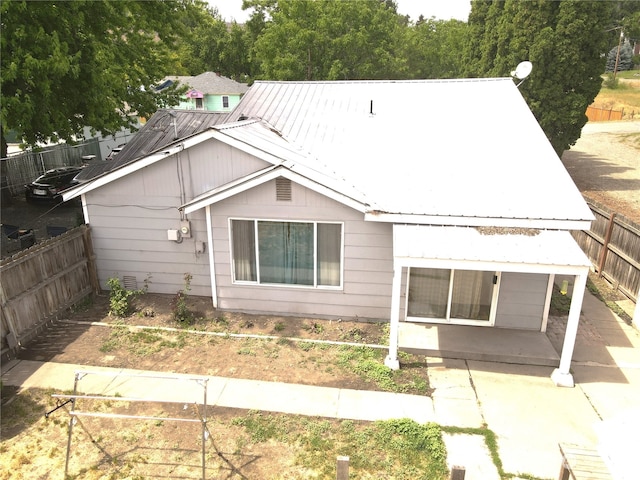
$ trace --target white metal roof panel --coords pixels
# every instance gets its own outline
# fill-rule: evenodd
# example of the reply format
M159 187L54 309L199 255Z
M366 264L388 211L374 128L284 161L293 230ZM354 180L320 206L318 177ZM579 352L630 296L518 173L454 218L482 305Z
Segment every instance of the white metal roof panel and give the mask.
M318 161L319 166L346 180L378 205L382 212L396 214L496 218L539 219L591 221L593 217L582 197L511 79L424 80L416 81L286 82L256 82L229 118L231 122L242 116L261 118Z
M408 225L394 225L394 257L440 260L449 260L473 262L497 262L514 264L563 266L589 268L592 264L579 247L569 232L565 231L542 230L526 233L508 233L509 230L496 230L485 233L474 227L464 227Z

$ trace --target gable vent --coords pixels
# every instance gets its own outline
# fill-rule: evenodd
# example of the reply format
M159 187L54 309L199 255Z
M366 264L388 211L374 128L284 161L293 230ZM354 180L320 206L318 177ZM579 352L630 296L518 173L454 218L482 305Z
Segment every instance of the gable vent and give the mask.
M291 180L284 177L277 177L276 180L276 201L292 201L292 191Z

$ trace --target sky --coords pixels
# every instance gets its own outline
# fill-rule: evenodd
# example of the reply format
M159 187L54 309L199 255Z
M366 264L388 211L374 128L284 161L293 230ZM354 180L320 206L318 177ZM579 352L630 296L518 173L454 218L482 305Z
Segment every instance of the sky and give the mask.
M398 7L398 12L403 15L409 15L412 21L416 21L421 13L426 19L432 16L442 20L456 19L466 21L471 7L470 0L395 0ZM239 23L245 22L249 18L248 11L243 11L241 7L243 0L207 0L211 5L217 7L220 14L225 20L230 21L233 19Z

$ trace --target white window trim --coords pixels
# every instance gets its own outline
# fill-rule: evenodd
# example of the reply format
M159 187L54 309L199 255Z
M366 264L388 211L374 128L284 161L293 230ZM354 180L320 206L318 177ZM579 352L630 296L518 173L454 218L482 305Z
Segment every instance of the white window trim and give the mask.
M408 296L411 267L407 267L406 279L405 312L406 321L420 323L431 323L442 324L459 325L480 326L493 327L495 322L502 272L496 270L494 273L497 279L493 287L490 311L489 320L475 320L450 318L451 302L451 297L453 281L453 275L450 276L450 281L448 297L446 318L431 318L408 316L409 306L409 294ZM472 269L467 266L463 269L465 270L493 271L484 269ZM450 271L460 270L461 269L449 268ZM431 267L418 267L421 268L433 268Z
M287 288L313 290L343 290L344 286L344 252L345 248L344 241L345 234L344 222L339 221L319 220L300 220L264 218L232 217L228 218L230 272L233 285L242 285L266 287ZM259 246L258 230L257 226L258 222L299 223L310 223L314 225L314 285L303 285L272 283L260 283ZM317 284L317 224L333 224L341 226L340 247L340 276L339 285L334 286ZM256 273L258 280L254 282L250 281L236 280L234 264L234 259L232 229L232 222L235 220L248 221L254 221L254 228L256 255Z

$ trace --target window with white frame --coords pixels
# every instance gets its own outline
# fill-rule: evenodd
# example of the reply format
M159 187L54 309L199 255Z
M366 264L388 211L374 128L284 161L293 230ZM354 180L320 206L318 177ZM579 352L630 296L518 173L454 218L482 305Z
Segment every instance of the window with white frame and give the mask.
M438 319L450 321L465 320L486 322L491 320L491 313L497 276L495 271L457 270L430 268L411 268L409 274L409 293L407 315L411 317Z
M232 262L234 281L268 284L297 285L315 287L341 287L342 269L342 223L308 222L296 222L232 219L231 227Z

